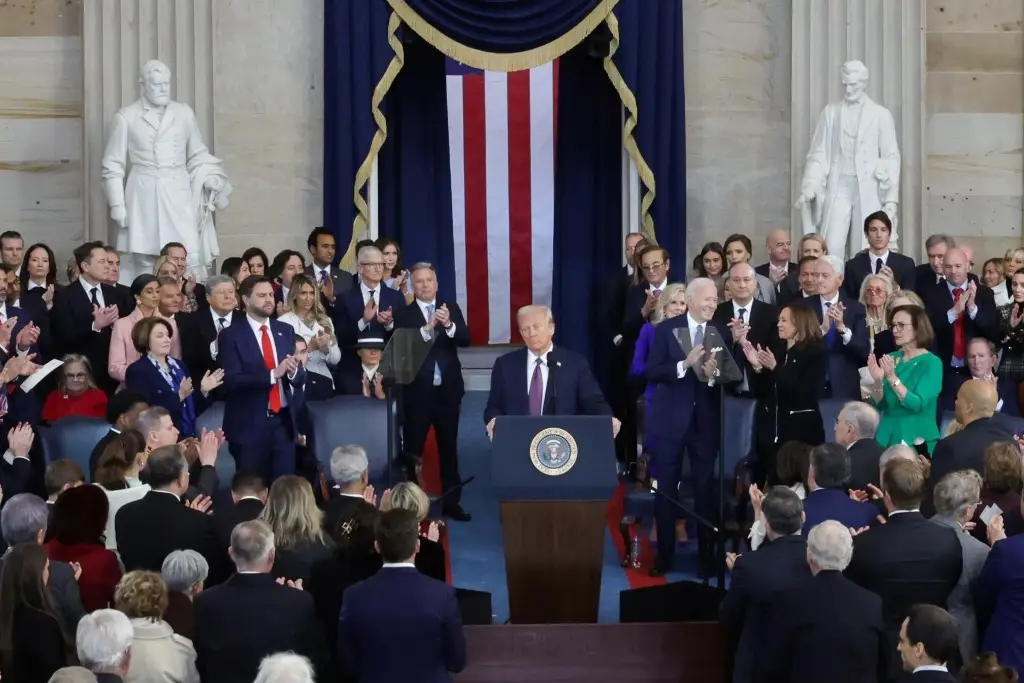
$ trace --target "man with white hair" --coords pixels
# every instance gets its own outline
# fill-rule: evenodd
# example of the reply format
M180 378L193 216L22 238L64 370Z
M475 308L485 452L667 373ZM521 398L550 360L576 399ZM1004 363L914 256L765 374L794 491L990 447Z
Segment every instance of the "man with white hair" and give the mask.
M811 529L807 537L807 563L813 576L810 580L786 592L772 608L776 618L763 635L766 639L761 680L815 683L823 681L887 681L889 659L895 652L890 653L883 628L882 601L878 596L846 579L843 574L853 555L853 541L850 531L838 521L825 521Z
M324 515L324 531L334 538L339 524L352 518L360 502L367 501L373 502L374 494L373 487L369 485L368 458L365 449L360 445L351 444L337 447L332 452L330 463L330 475L338 494L332 498L326 507Z
M57 670L50 678L48 683L94 683L98 680L96 675L84 667L78 666L69 666Z
M555 328L552 312L547 306L523 306L517 313L517 323L526 347L505 354L496 359L492 367L490 389L484 415L488 437L493 438L496 418L508 415L612 415L612 411L585 358L571 350L555 347L552 342ZM619 421L612 416L614 434L618 433Z
M376 246L364 246L358 250L357 257L359 285L345 292L337 298L333 318L339 345L352 346L362 333L370 333L374 336L388 340L395 327L394 315L406 305L403 294L383 284L384 262L382 253Z
M294 652L307 656L317 669L322 671L328 657L324 636L317 620L312 597L302 590L302 581L276 581L271 573L276 555L274 535L269 526L261 520L253 520L237 525L232 533L229 554L238 571L224 583L195 595L195 628L193 641L197 655L196 665L202 680L220 683L252 683L263 657L279 652Z
M82 666L93 672L100 683L120 683L126 676L129 670L131 661L131 648L134 638L134 632L130 620L122 612L112 609L101 609L83 617L77 628L75 641L78 658Z
M258 672L254 683L315 683L314 671L310 662L306 657L289 652L282 652L265 657L260 664Z
M202 305L192 313L180 313L176 315L184 363L193 379L194 386L200 386L202 377L208 372L215 372L220 366L217 361L219 352L218 339L220 332L234 324L244 322L245 313L237 309L238 301L235 281L228 275L216 275L206 281L205 286L207 307ZM202 403L196 407L196 413L200 414L206 405L222 398L223 390L219 388L213 391L209 398L194 395L193 399Z
M724 351L733 345L728 328L719 330L711 322L717 308L717 287L711 279L697 278L691 282L686 292L687 313L662 322L656 328L646 368L647 382L658 385L648 408L647 429L658 472L658 487L661 493L655 500L658 541L658 553L651 574L660 577L671 568L675 550L675 520L678 509L665 497L677 498L684 453L688 453L694 482L696 513L707 519L714 519L714 504L709 490L719 443L720 404L716 384L723 380L737 382L742 376L731 354ZM712 539L702 529L699 535L700 574L708 577L713 571Z
M865 365L870 349L865 306L858 301L843 294L844 265L840 257L825 255L818 258L813 270L817 285L817 296L807 297L807 302L816 312L829 354L829 365L822 397L855 400L860 398L859 368Z
M880 485L879 461L884 449L875 438L880 419L877 410L869 404L858 401L853 401L844 405L836 421L834 431L835 442L847 449L850 460L851 475L848 483L849 489L864 490L871 484L876 486Z

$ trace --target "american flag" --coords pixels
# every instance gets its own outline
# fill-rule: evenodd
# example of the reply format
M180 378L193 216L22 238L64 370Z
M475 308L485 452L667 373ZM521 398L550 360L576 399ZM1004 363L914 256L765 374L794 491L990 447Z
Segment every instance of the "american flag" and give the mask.
M519 307L531 304L552 304L555 161L558 79L558 61L524 71L506 73L477 70L448 59L446 80L453 218L456 297L467 319L474 345L522 342L514 318Z

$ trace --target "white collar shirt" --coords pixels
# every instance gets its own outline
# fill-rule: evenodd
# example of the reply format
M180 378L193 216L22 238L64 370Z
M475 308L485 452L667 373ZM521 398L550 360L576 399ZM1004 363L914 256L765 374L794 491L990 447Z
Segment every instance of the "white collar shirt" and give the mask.
M106 306L103 294L102 283L98 283L95 285L90 285L83 277L79 277L78 281L83 289L86 293L87 298L91 304L92 298L92 291L96 289L96 297L99 304L100 308L104 308Z
M256 339L257 345L260 349L262 355L262 344L263 334L262 327L266 325L275 363L278 364L278 357L274 335L269 323L269 319L263 322L258 321L247 314L246 319ZM269 370L271 384L277 386L279 392L281 396L281 403L282 407L287 406L287 395L284 389L283 384L275 375L274 370Z

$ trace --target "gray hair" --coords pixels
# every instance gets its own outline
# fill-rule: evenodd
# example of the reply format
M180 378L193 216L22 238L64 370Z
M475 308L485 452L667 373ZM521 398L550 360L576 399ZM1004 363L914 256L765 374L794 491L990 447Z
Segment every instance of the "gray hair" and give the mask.
M30 542L36 542L40 531L46 530L49 519L49 509L46 503L38 496L28 493L21 493L10 498L0 511L0 532L8 545L12 546L19 543Z
M166 584L169 593L185 593L194 586L205 581L209 574L209 563L199 552L189 549L172 551L165 559L161 568L161 576Z
M853 549L853 538L848 528L840 522L833 520L827 520L817 525L810 530L807 539L807 546L808 556L820 570L829 571L842 571L846 569L852 559Z
M543 314L546 316L547 322L550 325L554 324L553 313L549 307L542 305L527 305L519 308L516 315L517 323L521 322L523 318L536 314Z
M97 680L97 676L87 669L80 666L69 666L57 670L50 678L48 683L95 683Z
M368 246L363 247L359 249L357 256L357 260L358 264L362 265L366 257L371 254L375 253L379 255L383 258L382 252L375 246Z
M878 281L882 283L886 293L887 300L895 293L895 286L893 280L886 275L880 273L878 274L871 274L865 278L861 285L859 293L859 301L865 304L865 299L866 291L872 281Z
M879 412L873 407L865 402L852 401L845 404L840 413L843 417L855 430L859 439L873 439L876 435L880 420Z
M338 485L343 487L358 482L368 470L368 458L364 448L355 444L336 447L333 451L330 460L330 471L333 481Z
M266 522L257 519L241 523L235 526L231 535L229 553L239 571L247 571L254 567L258 567L267 561L275 548L274 534L271 528Z
M233 289L235 287L235 283L234 279L227 275L214 275L207 279L205 284L205 288L208 294L212 293L218 286L227 285L231 285Z
M879 459L879 470L884 471L886 466L891 460L899 458L917 461L917 452L911 447L905 444L897 444L884 450Z
M137 417L133 428L140 432L145 440L148 440L150 433L158 429L163 418L171 416L170 412L165 408L161 406L152 406L140 412Z
M803 525L803 505L798 495L791 488L784 486L774 486L767 492L762 503L762 511L766 524L775 533L781 535L790 535L799 533Z
M833 255L825 254L817 258L817 261L827 263L833 270L836 275L843 275L845 271L845 264L843 260L837 256Z
M254 683L314 683L314 673L311 663L306 657L290 652L281 652L264 657L260 664Z
M95 673L117 671L121 669L134 638L133 628L128 617L120 611L112 609L100 609L81 618L77 627L76 638L77 655L81 664Z
M701 291L707 288L711 288L717 293L717 286L711 278L699 277L692 280L688 285L686 292L686 300L688 308L693 308L695 300Z
M956 521L964 521L969 507L979 503L982 484L982 476L974 470L961 470L946 475L936 484L933 495L934 506L938 515Z
M842 65L841 72L843 75L847 75L855 77L863 81L867 81L869 77L869 72L865 64L858 60L851 60Z
M944 234L933 234L926 239L925 246L926 250L936 247L940 244L944 244L949 248L955 248L956 244L954 238Z
M811 455L811 465L814 475L815 484L821 488L841 488L851 477L851 466L849 454L846 448L834 443L825 443L813 448Z
M146 62L141 69L139 83L142 84L149 78L151 74L158 72L166 73L170 78L171 74L171 70L166 64L159 60L155 59L151 59Z
M424 261L420 261L413 264L409 269L410 276L413 275L416 271L425 269L434 272L436 276L436 271L432 263Z

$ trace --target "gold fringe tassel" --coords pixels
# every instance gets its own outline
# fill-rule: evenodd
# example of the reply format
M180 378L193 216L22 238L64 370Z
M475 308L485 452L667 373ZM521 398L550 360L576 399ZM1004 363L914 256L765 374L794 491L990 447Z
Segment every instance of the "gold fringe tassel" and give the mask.
M609 54L604 60L604 68L626 111L626 116L623 128L623 144L631 158L637 166L639 178L646 190L641 200L641 232L647 237L657 243L654 222L649 210L656 195L654 174L640 151L633 134L638 121L638 109L635 95L628 86L613 61L613 57L619 47L620 41L619 25L614 12L610 12L605 19L612 36Z
M371 101L371 110L377 129L371 140L369 151L356 172L354 186L354 201L357 211L353 223L351 240L340 264L346 270L354 270L356 254L355 245L366 231L370 221L368 204L360 192L370 179L373 164L387 137L387 120L379 108L394 82L404 63L404 49L397 35L397 31L401 23L400 17L393 11L390 16L388 24L388 42L394 52L394 56L373 91Z
M583 41L612 11L620 0L601 0L595 8L572 29L549 43L530 50L514 53L490 53L466 46L450 38L424 20L419 14L408 5L407 0L388 0L389 5L411 29L428 43L444 54L459 62L478 69L507 72L531 69L556 59Z

